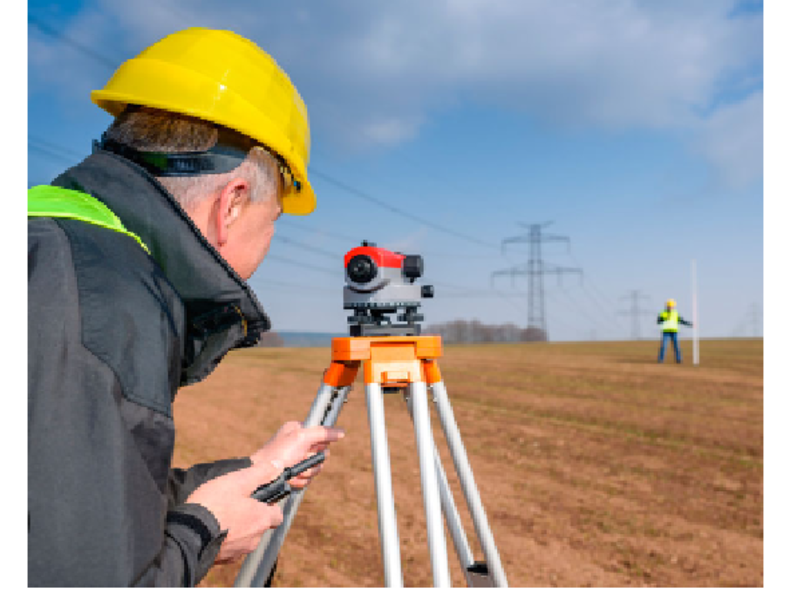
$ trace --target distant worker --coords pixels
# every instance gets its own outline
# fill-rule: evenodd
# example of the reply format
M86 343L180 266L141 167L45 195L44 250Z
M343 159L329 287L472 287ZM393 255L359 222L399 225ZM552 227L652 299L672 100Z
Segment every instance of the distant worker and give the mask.
M283 213L301 215L314 211L315 197L306 177L310 134L304 102L287 76L269 55L250 41L231 32L194 28L169 35L120 67L102 90L92 92L91 99L115 118L89 156L45 186L36 186L28 192L28 581L30 587L195 586L214 564L239 560L255 549L264 532L282 523L282 508L251 499L252 490L282 474L283 469L325 449L345 434L339 429L288 422L251 455L180 469L172 468L175 428L172 405L180 387L205 380L230 350L255 345L271 323L247 281L267 254L278 217ZM319 472L320 465L289 482L301 489ZM219 410L237 411L235 393L218 399ZM231 434L208 422L208 441ZM269 387L262 372L251 383Z
M657 323L661 325L662 333L662 340L658 360L659 364L663 362L666 350L669 340L671 340L674 350L676 361L679 365L682 361L678 338L679 324L692 327L692 323L684 320L679 314L676 309L676 303L674 299L669 299L666 303L665 310L658 315Z

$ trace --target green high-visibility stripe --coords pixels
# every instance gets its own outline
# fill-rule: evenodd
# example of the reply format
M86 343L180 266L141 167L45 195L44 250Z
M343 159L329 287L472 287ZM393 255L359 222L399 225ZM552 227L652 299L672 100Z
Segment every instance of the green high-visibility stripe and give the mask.
M131 237L149 254L149 249L136 234L126 229L115 213L99 200L85 193L48 185L39 185L28 190L28 217L37 217L67 218L79 220L122 233Z

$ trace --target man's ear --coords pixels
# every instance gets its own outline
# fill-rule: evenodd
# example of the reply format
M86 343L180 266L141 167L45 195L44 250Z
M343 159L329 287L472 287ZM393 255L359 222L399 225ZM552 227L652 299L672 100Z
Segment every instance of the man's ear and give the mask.
M219 246L223 246L228 242L229 236L229 230L241 215L245 205L249 201L250 185L245 179L237 177L229 182L219 193L215 207L214 218L217 235L217 242Z

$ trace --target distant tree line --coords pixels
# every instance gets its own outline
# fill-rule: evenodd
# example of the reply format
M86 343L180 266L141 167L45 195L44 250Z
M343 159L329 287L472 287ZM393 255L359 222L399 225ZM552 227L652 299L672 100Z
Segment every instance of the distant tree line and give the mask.
M510 343L548 341L546 335L540 328L521 328L510 323L499 325L484 324L477 320L457 320L440 324L433 324L423 328L422 335L437 335L442 337L442 341L446 343L465 344L490 343ZM278 332L269 331L262 334L257 346L262 347L308 346L330 345L328 339L321 343L313 338L313 334L308 334L305 339L302 334L294 334L287 343Z
M474 319L470 321L464 320L457 320L440 324L433 324L423 328L423 335L440 335L444 343L462 343L466 344L483 343L507 343L524 342L547 341L546 333L538 328L522 328L509 323L498 325L484 324Z
M269 331L261 334L260 340L257 345L259 347L282 347L285 345L284 341L280 335L277 332Z

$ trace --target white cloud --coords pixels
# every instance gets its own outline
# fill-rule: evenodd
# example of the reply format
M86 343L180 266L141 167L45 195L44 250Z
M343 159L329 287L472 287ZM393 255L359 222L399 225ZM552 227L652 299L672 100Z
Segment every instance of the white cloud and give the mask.
M404 118L390 117L380 120L371 120L363 124L363 130L365 141L369 142L373 145L394 145L413 138L421 124L420 118Z
M758 135L755 109L748 103L740 111L747 123L732 122L726 115L736 107L714 109L726 94L743 86L759 87L762 56L762 15L731 15L737 0L673 0L666 2L627 0L406 0L399 2L344 0L337 3L191 0L140 0L136 3L96 0L81 16L65 26L65 32L114 57L131 56L166 33L191 25L228 28L251 38L276 57L305 97L316 133L322 131L344 147L359 148L402 143L414 137L431 112L465 101L526 114L552 127L617 129L644 128L654 130L696 132L704 155L720 168L747 160L749 155L732 156L743 144L722 143L720 121L741 132L728 131L728 137ZM67 87L71 80L63 74L79 67L63 67L86 58L57 56L48 40L31 40L31 54L37 77L49 77ZM746 81L757 73L756 85Z
M763 94L759 92L751 95L740 102L720 108L707 119L700 127L696 149L711 163L722 183L731 188L742 188L763 176Z

